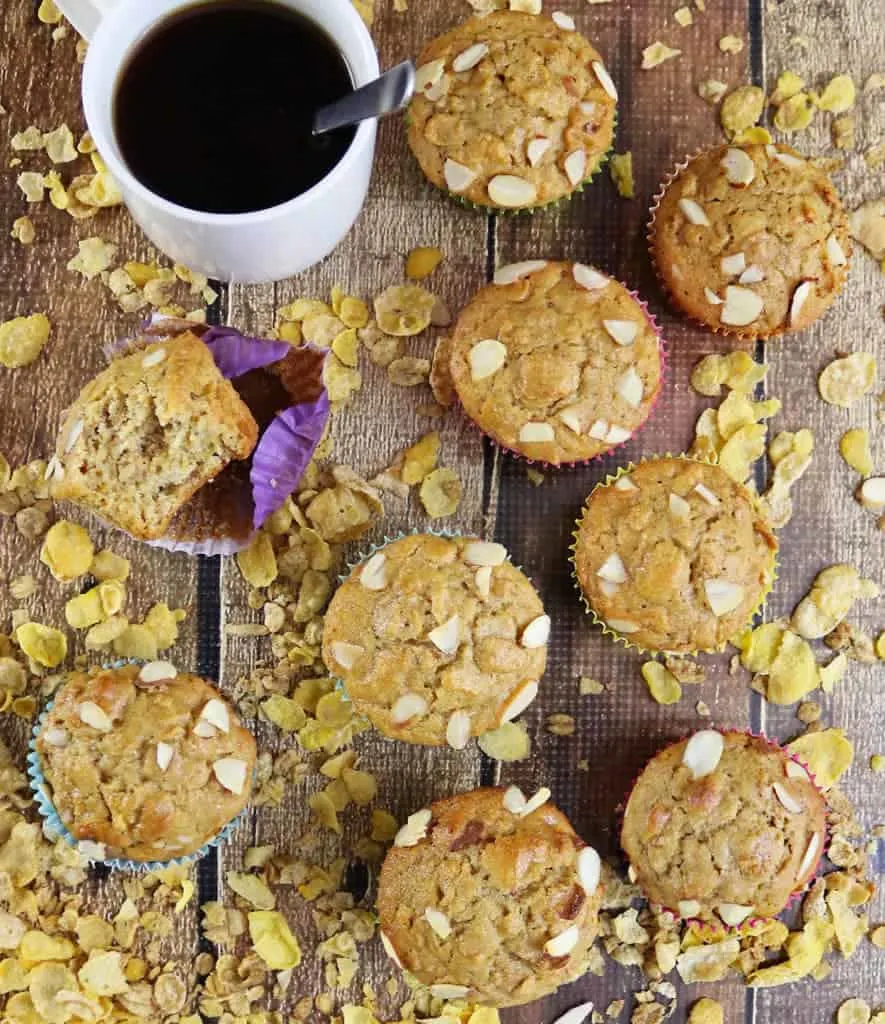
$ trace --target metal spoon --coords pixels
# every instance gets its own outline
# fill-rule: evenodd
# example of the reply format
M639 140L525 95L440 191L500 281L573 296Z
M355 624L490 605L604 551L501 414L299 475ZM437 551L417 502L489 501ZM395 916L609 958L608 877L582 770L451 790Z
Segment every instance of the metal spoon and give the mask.
M319 135L344 126L355 124L364 120L384 116L402 109L413 96L415 81L415 67L411 61L406 61L389 70L373 81L337 101L322 108L314 115L313 134Z

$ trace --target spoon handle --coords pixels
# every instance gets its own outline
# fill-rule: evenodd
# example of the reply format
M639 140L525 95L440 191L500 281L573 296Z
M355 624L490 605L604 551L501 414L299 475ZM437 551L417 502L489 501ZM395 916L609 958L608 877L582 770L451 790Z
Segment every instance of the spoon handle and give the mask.
M347 95L340 100L321 108L314 117L313 134L319 135L343 126L354 124L370 118L380 117L399 110L407 104L414 92L415 68L411 61L406 61L389 70L373 81Z

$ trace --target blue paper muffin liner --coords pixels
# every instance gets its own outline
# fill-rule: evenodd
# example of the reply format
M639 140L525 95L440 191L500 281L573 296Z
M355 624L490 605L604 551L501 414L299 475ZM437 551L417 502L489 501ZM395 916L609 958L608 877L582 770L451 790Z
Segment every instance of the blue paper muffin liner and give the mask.
M36 741L45 720L54 703L52 698L47 704L34 725L28 747L26 770L37 809L43 820L43 831L51 841L61 837L71 847L79 848L80 842L65 826L52 802L36 746ZM88 857L91 864L101 864L116 870L140 872L150 872L173 866L189 865L201 859L229 838L240 824L248 809L248 805L218 833L193 853L163 861L138 861L126 858L104 858ZM128 659L102 667L115 668L132 662Z

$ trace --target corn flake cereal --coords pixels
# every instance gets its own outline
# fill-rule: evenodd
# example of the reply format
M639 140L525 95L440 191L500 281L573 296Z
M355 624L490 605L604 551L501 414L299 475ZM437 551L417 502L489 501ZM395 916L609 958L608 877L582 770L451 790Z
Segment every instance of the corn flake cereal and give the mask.
M805 83L803 79L797 74L790 70L786 70L779 75L776 83L776 87L769 98L772 105L776 106L780 105L804 89Z
M875 259L880 260L885 259L885 196L867 201L850 213L849 218L849 229L852 237L868 250Z
M298 966L301 961L301 951L297 940L291 931L284 917L279 912L270 910L259 910L248 913L248 927L255 951L271 970L289 970Z
M641 673L652 697L657 703L665 705L676 703L681 699L682 689L676 677L663 665L656 661L647 661L641 667Z
M410 486L420 484L436 466L440 449L440 437L438 432L434 431L425 435L403 453L403 461L400 476L403 482Z
M761 88L751 85L745 85L737 88L727 95L723 101L720 110L720 122L727 137L731 139L757 123L762 115L765 102L765 94Z
M854 755L854 747L842 729L832 728L806 734L797 738L787 745L787 750L806 764L814 776L816 783L824 789L829 789L851 765Z
M452 515L456 512L462 496L462 482L456 473L450 469L440 468L428 474L422 482L420 490L420 500L428 516L432 518L442 518Z
M724 1012L720 1002L704 996L692 1005L688 1018L688 1024L724 1024Z
M417 247L408 254L405 266L405 274L407 278L414 280L422 280L431 275L443 260L443 252L437 247Z
M21 173L17 176L16 183L28 203L36 203L43 201L45 189L44 177L40 172L26 171Z
M407 337L419 334L430 325L436 299L429 291L417 285L390 286L374 300L374 309L377 323L381 330L388 335L399 337Z
M38 358L49 337L51 325L45 314L38 313L27 316L16 317L0 324L0 365L11 369L23 367L31 364Z
M59 520L50 528L45 537L40 554L40 561L47 566L55 579L61 582L70 582L89 571L94 555L94 545L87 531L81 525L65 520Z
M612 180L621 198L631 199L635 197L635 189L633 169L633 159L631 150L623 153L614 153L609 160L609 169Z
M642 52L641 68L646 70L655 68L666 61L677 57L681 54L681 50L672 48L659 41L655 41L644 49Z
M819 375L818 386L821 397L829 404L848 409L872 390L876 384L877 367L875 358L870 352L857 352L850 355L836 359L830 362Z
M277 578L278 572L276 557L271 540L267 533L259 530L248 547L237 553L236 558L237 564L243 577L250 586L257 588L267 587Z
M485 754L495 760L507 763L524 760L531 755L531 741L526 728L522 722L506 722L497 728L481 735L478 740L479 747Z
M854 105L856 96L856 88L850 76L846 74L841 74L832 78L823 91L819 96L812 94L813 100L819 109L835 113L843 113L848 110Z
M878 596L879 588L873 581L862 578L853 566L846 564L838 564L822 570L814 580L811 590L797 605L791 621L792 628L800 635L808 639L820 638L831 632L848 615L856 599L869 599Z
M809 126L814 115L815 109L810 94L800 91L786 100L778 107L774 117L774 126L784 133L792 133L803 130Z
M844 433L840 440L839 447L841 456L848 466L863 476L868 476L873 473L874 467L870 445L869 433L863 428L852 428Z

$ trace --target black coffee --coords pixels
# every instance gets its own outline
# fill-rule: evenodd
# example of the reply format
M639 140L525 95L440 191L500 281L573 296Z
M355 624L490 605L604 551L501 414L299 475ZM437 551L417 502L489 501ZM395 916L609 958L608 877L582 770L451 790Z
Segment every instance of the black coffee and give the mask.
M240 213L273 207L306 191L323 179L345 154L355 134L355 128L340 129L316 138L311 132L316 109L343 96L353 87L349 69L336 44L311 20L269 0L216 0L183 9L155 27L134 51L118 82L113 111L116 134L123 158L136 178L152 191L180 205L205 212Z

